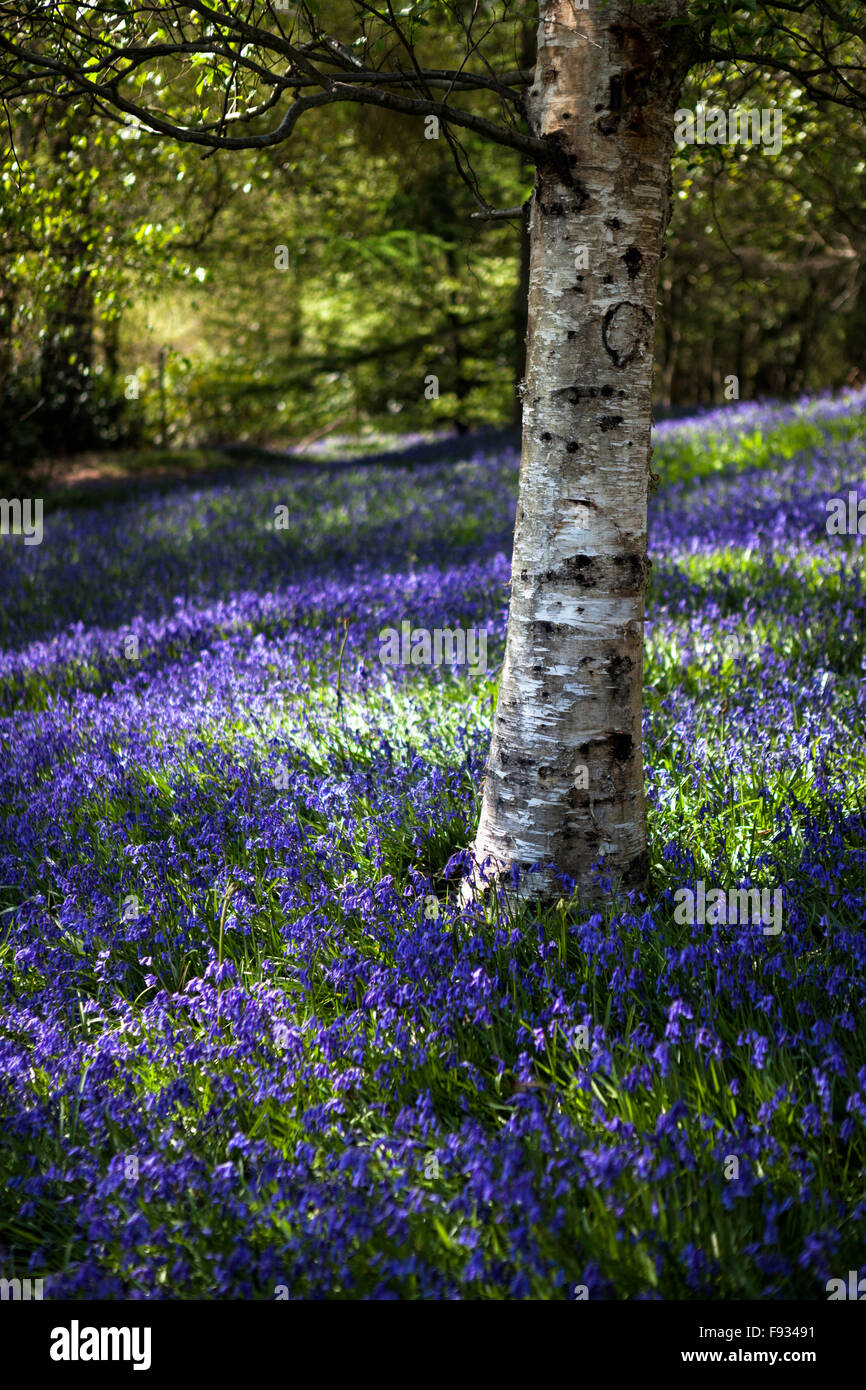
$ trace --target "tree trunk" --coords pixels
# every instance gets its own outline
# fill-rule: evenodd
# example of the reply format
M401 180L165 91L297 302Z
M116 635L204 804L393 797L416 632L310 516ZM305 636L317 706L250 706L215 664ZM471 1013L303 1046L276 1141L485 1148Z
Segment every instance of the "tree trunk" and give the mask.
M44 401L38 416L43 445L61 454L91 447L99 438L93 415L93 377L95 328L94 277L89 265L93 256L91 240L93 221L90 191L76 199L76 224L80 233L58 241L48 251L62 270L48 309L40 346L40 391ZM57 163L73 149L74 137L89 130L82 115L73 115L68 120L59 119L48 135L51 161ZM73 173L91 166L91 146L89 141L77 153Z
M116 315L102 320L102 355L105 379L110 387L115 387L118 382L120 357L120 320Z
M530 240L528 212L525 208L520 223L519 263L518 282L514 307L514 399L512 411L512 424L517 428L522 428L523 410L522 398L526 364L530 259Z
M525 206L519 225L518 281L514 305L514 395L512 413L512 424L518 429L522 429L523 415L522 399L524 387L527 345L529 282L530 278L530 239L529 210ZM530 69L534 64L536 43L535 26L527 14L521 23L519 47L519 66L523 69ZM525 161L521 159L518 164L522 181L526 171Z
M460 295L453 287L449 292L444 316L449 350L449 359L454 371L453 386L456 402L452 423L458 435L465 435L470 428L465 403L471 388L471 383L466 374L466 357L463 332L463 321L460 314ZM452 286L459 282L460 269L454 243L449 239L445 255L447 271Z
M7 276L4 265L0 263L0 391L4 388L6 381L12 375L15 314L16 302L16 288L11 278Z
M666 319L668 327L664 337L663 356L661 375L661 404L669 409L675 400L673 389L679 359L682 329L683 297L681 280L677 279L669 287Z
M474 853L495 872L540 865L539 873L521 877L521 893L546 899L560 897L563 886L549 866L573 880L582 902L597 900L610 891L593 869L603 859L606 879L627 889L644 887L648 869L643 777L641 707L654 321L659 263L669 210L673 116L689 57L689 30L661 24L686 12L685 0L644 5L596 4L586 11L566 0L542 0L535 82L526 102L530 124L551 145L552 165L538 170L532 204L528 343L522 455L507 643Z
M46 404L39 415L45 446L63 453L89 447L96 441L96 431L92 413L92 374L94 355L94 314L93 279L87 267L88 249L84 242L76 240L63 247L54 249L54 255L64 268L62 286L48 312L40 349L40 389Z

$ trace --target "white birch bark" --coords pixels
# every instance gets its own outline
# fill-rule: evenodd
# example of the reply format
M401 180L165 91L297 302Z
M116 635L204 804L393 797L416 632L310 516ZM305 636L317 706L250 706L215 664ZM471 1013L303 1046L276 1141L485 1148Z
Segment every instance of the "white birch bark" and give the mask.
M659 27L685 11L685 0L630 5L592 0L584 10L569 0L541 0L537 66L526 107L534 133L547 139L558 154L555 168L539 168L532 204L527 366L523 404L523 442L507 643L475 848L478 860L492 859L494 870L551 863L574 879L583 902L603 897L592 870L600 858L612 879L627 888L644 886L648 865L643 778L641 708L654 322L659 262L668 214L674 112L685 67L686 31ZM562 889L553 874L546 871L522 878L522 890L533 896L559 897Z

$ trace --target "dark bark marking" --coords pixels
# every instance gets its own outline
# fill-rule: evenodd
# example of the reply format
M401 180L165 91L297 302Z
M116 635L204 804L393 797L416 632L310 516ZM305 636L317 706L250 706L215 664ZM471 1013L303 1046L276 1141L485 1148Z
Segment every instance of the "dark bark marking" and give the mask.
M552 190L559 196L566 190L574 196L574 203L568 207L569 214L582 209L588 200L586 188L577 175L578 161L577 155L568 147L568 137L564 130L558 129L547 133L542 138L549 153L547 162L548 178L553 175L553 186ZM542 187L537 194L537 200L542 212L546 211L544 195L547 190ZM550 204L556 216L565 214L565 209L558 200ZM559 211L555 211L558 205Z
M581 394L579 388L573 386L571 387L558 388L554 395L561 396L565 398L566 403L573 405L579 402Z
M633 669L634 663L629 656L618 653L610 657L606 664L607 672L613 685L619 687L620 683Z
M628 273L630 279L634 279L639 273L643 263L643 255L637 247L630 246L622 258L626 266Z
M578 404L581 399L588 400L594 400L600 397L608 400L614 393L614 388L608 385L599 388L594 386L582 388L576 385L558 388L551 394L564 397L569 404ZM619 391L621 397L625 392Z
M615 556L578 554L567 558L558 567L536 572L526 568L520 569L519 578L522 584L544 585L555 584L572 584L584 591L599 591L606 594L625 596L632 596L642 591L647 575L647 558L638 552L623 556Z
M620 763L627 762L632 753L634 744L631 735L624 732L613 732L608 735L613 758Z
M604 347L615 366L624 367L643 351L651 340L652 332L652 320L648 312L641 306L625 301L609 308L603 321L602 334Z

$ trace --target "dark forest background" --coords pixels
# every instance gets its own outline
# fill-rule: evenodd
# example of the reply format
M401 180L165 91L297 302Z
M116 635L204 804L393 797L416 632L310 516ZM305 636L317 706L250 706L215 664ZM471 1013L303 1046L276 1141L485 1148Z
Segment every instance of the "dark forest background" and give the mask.
M481 221L468 185L457 175L446 139L426 139L422 122L369 108L334 107L298 129L290 147L207 155L91 114L81 102L16 104L3 133L0 227L0 466L15 473L86 449L185 448L227 442L284 447L322 435L467 429L518 422L525 325L526 234L519 221ZM795 85L746 81L734 96L745 107L782 109L785 139L777 157L758 146L691 146L674 157L674 209L660 281L655 395L658 415L724 402L726 380L735 375L740 399L792 396L862 381L866 332L866 159L860 117L842 108L802 103ZM532 171L513 154L469 137L474 179L504 207L529 196ZM704 73L680 104L712 101L713 77Z

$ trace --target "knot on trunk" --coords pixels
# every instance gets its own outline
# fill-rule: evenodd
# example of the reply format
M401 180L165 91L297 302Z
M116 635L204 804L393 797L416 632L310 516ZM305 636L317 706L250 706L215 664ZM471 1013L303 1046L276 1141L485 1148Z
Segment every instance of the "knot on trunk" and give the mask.
M608 310L603 321L602 336L605 349L615 366L622 367L628 364L652 342L653 322L649 313L641 306L626 301L618 304Z

